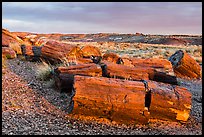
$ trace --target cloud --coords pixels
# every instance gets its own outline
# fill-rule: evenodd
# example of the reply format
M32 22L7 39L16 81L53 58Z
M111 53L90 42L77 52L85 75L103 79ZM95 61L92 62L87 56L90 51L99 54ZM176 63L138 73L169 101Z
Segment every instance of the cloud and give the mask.
M22 31L40 31L49 32L54 31L72 33L80 33L111 32L134 33L139 31L145 33L168 33L173 31L171 30L175 30L175 33L197 33L201 34L202 26L202 2L3 2L2 7L2 19L3 26L7 26L9 30L10 29ZM13 20L15 21L12 23L7 20ZM33 25L29 25L30 22ZM39 30L38 28L44 28Z

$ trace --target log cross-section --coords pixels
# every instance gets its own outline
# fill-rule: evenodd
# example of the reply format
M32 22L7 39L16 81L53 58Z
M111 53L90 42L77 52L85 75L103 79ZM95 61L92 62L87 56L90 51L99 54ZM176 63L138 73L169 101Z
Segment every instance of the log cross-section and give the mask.
M169 59L169 60L172 64L173 68L174 71L176 76L182 78L188 78L192 79L193 78L197 79L201 78L201 68L198 62L189 55L184 51L180 50L176 51Z

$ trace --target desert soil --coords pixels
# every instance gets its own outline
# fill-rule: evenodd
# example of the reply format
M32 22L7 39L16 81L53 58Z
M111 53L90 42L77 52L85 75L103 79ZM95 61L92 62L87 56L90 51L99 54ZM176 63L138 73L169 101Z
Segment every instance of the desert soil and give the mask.
M99 122L91 120L89 121L84 121L72 118L71 118L67 112L67 105L69 101L69 98L67 94L58 92L50 83L40 80L36 77L36 69L43 63L37 62L32 62L26 61L20 58L14 58L16 59L6 60L7 67L2 69L2 134L5 135L90 135L95 135L99 134L106 135L202 135L202 80L187 80L179 79L181 86L187 87L192 94L192 104L191 115L187 123L183 123L166 121L156 120L152 120L146 125L133 125L131 126L115 124L114 122L110 123L106 122Z

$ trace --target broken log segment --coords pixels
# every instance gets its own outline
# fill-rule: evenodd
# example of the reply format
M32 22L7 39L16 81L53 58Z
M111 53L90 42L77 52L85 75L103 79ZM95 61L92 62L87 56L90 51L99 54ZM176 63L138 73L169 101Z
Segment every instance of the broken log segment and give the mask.
M158 71L167 73L168 74L173 76L174 74L171 62L169 60L165 59L150 58L144 59L133 57L122 57L122 59L124 63L124 65L128 66L137 67L139 66L144 67L150 67L154 68Z
M42 47L41 54L42 52L42 57L44 57L46 59L50 60L55 63L56 62L60 63L61 61L61 63L66 62L72 62L72 61L77 59L78 58L82 57L82 52L80 48L78 46L69 44L56 41L52 40L54 41L49 40L51 41L47 41Z
M192 94L185 88L184 87L161 83L160 82L148 81L149 90L150 88L151 90L151 104L149 110L150 114L150 118L165 120L174 121L178 121L183 122L185 123L188 119L190 115L191 105L192 102L191 101Z
M102 70L100 66L96 64L92 63L90 64L79 64L71 66L65 67L59 67L54 70L54 74L55 84L58 89L62 92L71 92L73 85L74 79L74 75L94 76L98 77L102 76Z
M188 78L192 79L193 78L197 79L201 78L201 68L199 64L200 63L197 63L195 59L194 59L188 54L184 51L180 50L176 51L169 59L169 60L172 64L173 68L174 71L176 76L180 78Z
M168 84L161 83L148 80L149 81L132 81L117 79L100 77L96 77L82 76L74 75L74 84L75 94L73 98L74 103L72 112L69 114L74 115L82 115L90 117L90 116L109 119L111 121L115 121L119 123L128 124L135 124L140 123L144 124L148 122L150 118L155 119L186 122L189 117L191 106L191 93L185 88L177 86L172 87L172 85Z
M123 61L118 54L112 52L110 53L105 53L102 58L102 60L104 60L118 64L123 64L124 62Z
M149 119L148 113L143 113L146 112L145 105L145 90L143 82L129 81L118 79L99 77L80 76L76 75L74 79L74 83L75 95L73 98L74 102L74 108L70 115L78 115L91 116L100 118L106 118L112 121L112 120L121 123L128 124L143 123L147 123Z
M177 80L175 76L173 76L166 74L167 73L157 71L155 68L150 67L146 66L142 66L132 67L119 64L111 63L113 62L103 61L101 64L101 65L103 72L103 76L105 77L116 78L132 80L152 80L154 81L166 83L173 84L177 85Z
M144 79L145 80L149 80L151 76L153 78L154 69L152 68L151 68L137 67L139 68L126 66L120 64L116 64L112 62L106 61L102 61L101 64L103 71L103 76L106 77L113 78L117 78L133 80L140 80Z

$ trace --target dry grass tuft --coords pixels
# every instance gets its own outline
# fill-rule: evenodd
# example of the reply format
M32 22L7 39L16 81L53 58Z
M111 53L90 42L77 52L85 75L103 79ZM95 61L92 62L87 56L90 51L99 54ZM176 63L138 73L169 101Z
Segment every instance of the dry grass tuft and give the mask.
M46 63L47 62L42 61L42 64L39 65L36 70L36 77L41 80L46 81L50 79L51 78L51 74L53 70L52 66L51 65Z

